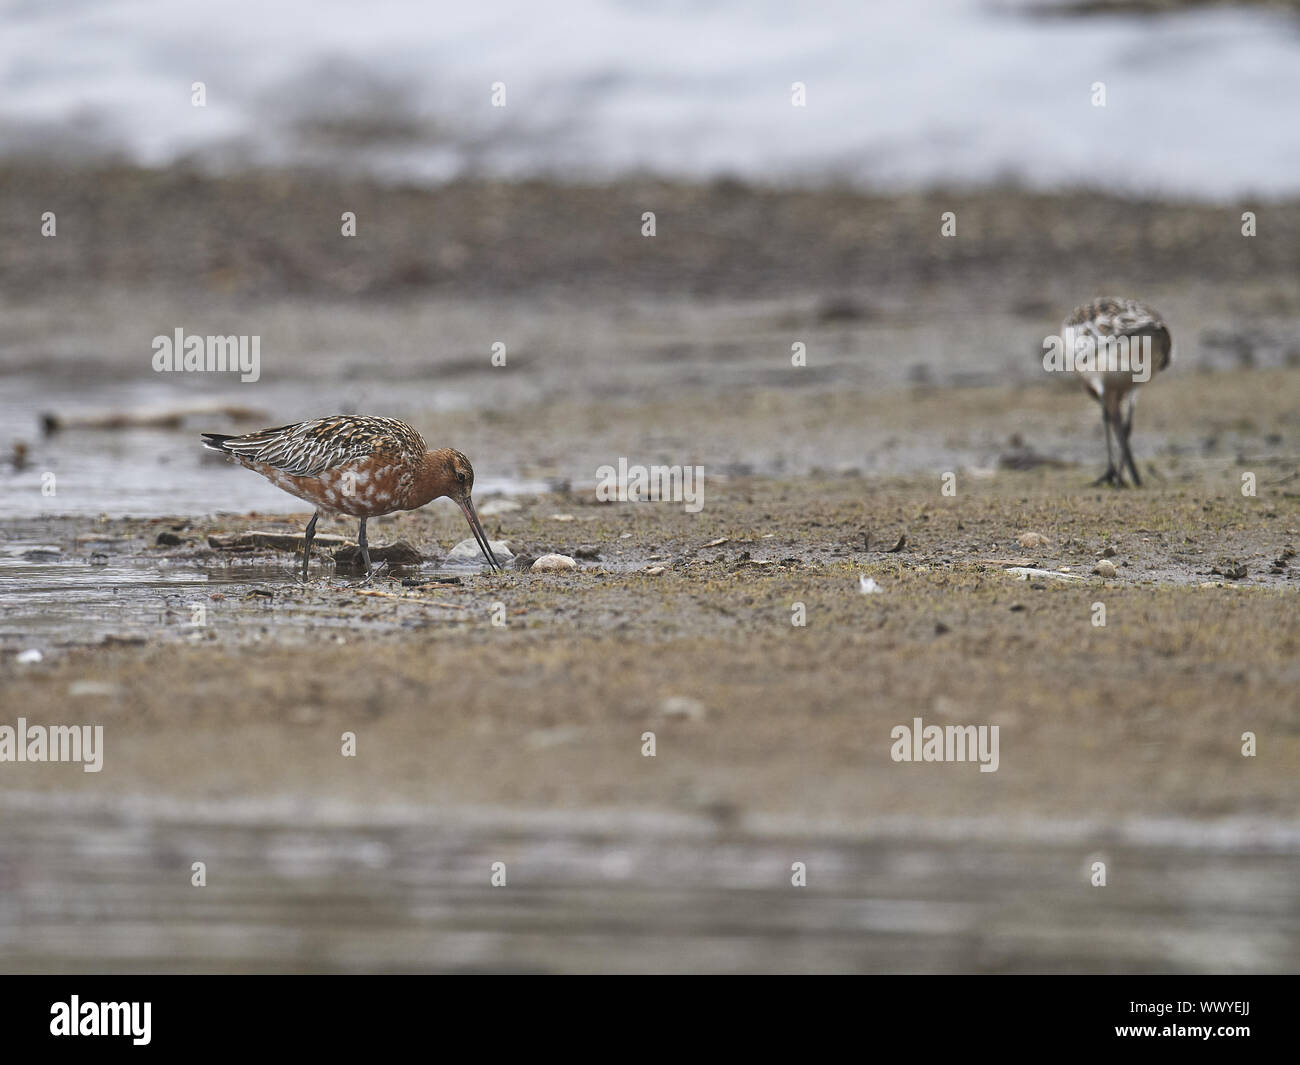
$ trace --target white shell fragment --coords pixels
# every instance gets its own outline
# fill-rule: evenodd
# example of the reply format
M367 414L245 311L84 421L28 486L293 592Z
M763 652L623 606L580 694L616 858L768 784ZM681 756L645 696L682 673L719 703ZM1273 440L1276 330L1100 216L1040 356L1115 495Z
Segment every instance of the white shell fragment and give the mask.
M1081 576L1064 571L1055 571L1032 567L1009 567L1003 571L1022 580L1027 580L1031 578L1051 578L1066 581L1080 581L1085 579Z

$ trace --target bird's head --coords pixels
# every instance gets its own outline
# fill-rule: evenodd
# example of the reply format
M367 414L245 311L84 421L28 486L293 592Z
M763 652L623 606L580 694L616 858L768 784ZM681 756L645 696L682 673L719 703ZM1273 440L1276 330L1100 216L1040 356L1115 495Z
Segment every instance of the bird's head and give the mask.
M446 449L444 461L444 471L445 481L449 488L447 495L459 504L470 499L474 482L474 472L471 463L464 454L453 449Z
M490 566L496 571L502 568L494 556L491 546L481 525L472 500L474 473L471 463L464 454L453 449L447 449L444 455L444 483L447 487L445 494L457 504L464 514L478 544Z

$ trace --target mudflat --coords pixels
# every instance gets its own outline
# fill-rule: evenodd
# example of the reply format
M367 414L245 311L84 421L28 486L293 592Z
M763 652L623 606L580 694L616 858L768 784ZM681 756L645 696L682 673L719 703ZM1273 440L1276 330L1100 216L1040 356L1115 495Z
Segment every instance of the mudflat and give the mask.
M446 559L467 529L447 504L371 522L371 545L406 541L427 560L367 582L323 556L301 586L292 551L219 546L250 530L299 536L308 515L232 504L246 471L201 463L195 423L138 433L74 430L39 436L37 398L6 396L29 466L5 477L0 539L0 723L103 725L103 766L11 761L0 766L0 959L11 970L1100 971L1295 971L1300 876L1297 413L1300 301L1293 284L1300 206L1274 204L1252 245L1226 209L1074 196L930 193L913 198L634 183L580 190L538 183L416 190L294 176L4 171L0 221L15 227L53 182L95 235L6 256L8 379L66 406L105 407L149 384L149 337L175 328L263 335L262 382L230 391L280 422L353 406L400 416L475 460L485 527L520 555L571 554L576 571L487 573ZM1142 396L1134 442L1146 486L1122 492L1090 487L1105 458L1097 409L1079 390L1040 374L1041 338L1076 301L1137 286L1174 322L1179 361ZM597 501L597 468L620 460L704 466L704 503ZM894 730L997 726L997 771L964 762L896 762ZM386 233L374 246L300 243L316 207L332 242L339 198ZM135 477L131 504L98 514L90 461ZM642 242L639 212L663 204L658 237ZM951 208L968 243L944 243L938 215ZM59 497L32 505L44 469L59 473ZM489 362L499 338L511 351L506 368Z

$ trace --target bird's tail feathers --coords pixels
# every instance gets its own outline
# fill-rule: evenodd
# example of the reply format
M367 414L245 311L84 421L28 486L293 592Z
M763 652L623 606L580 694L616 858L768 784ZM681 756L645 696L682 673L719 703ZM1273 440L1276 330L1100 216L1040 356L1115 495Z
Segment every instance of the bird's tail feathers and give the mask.
M236 438L232 435L228 434L202 433L205 448L222 453L229 454L229 449L225 446L227 441Z

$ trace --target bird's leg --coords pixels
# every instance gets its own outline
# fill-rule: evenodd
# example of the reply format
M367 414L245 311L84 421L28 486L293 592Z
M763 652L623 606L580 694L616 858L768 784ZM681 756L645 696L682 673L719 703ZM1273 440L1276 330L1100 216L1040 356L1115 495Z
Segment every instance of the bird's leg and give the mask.
M1141 486L1141 480L1130 447L1130 438L1135 404L1130 400L1126 417L1117 421L1116 433L1120 446L1123 460L1129 471L1135 486Z
M367 519L363 516L360 520L359 536L358 541L361 554L365 569L366 576L369 577L371 570L371 562L368 550L368 546L366 534L366 527Z
M319 512L315 512L310 520L305 531L302 572L302 579L303 583L307 582L309 556L310 556L310 546L315 533L317 520L319 516Z
M1113 454L1112 435L1112 417L1110 409L1103 403L1103 424L1107 447L1108 461L1107 470L1092 484L1096 485L1107 484L1118 487L1123 487L1122 475L1115 465Z

